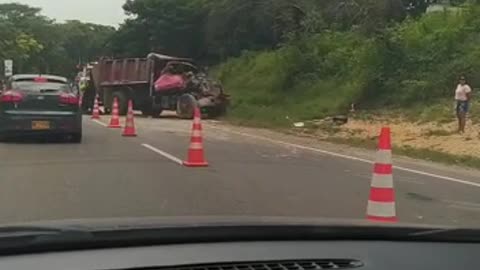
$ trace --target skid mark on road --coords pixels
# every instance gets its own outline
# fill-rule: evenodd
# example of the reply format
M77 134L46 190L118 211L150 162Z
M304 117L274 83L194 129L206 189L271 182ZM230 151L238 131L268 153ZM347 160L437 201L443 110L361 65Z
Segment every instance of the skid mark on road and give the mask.
M421 194L413 192L410 192L406 194L409 198L421 201L430 202L435 201L435 199L431 197Z
M178 164L183 166L183 161L176 157L168 153L154 147L148 144L142 144L142 146L156 153L161 155L166 158Z
M209 129L210 128L242 136L260 140L267 141L272 143L289 147L295 147L295 148L314 152L336 157L365 163L372 164L374 163L374 161L352 156L333 152L317 148L305 146L273 139L257 135L254 135L242 132L234 131L209 125ZM430 173L423 171L412 169L400 166L393 166L397 170L408 172L419 175L426 176L433 178L447 181L460 184L467 185L475 187L480 188L480 183L472 182L456 178L441 175Z

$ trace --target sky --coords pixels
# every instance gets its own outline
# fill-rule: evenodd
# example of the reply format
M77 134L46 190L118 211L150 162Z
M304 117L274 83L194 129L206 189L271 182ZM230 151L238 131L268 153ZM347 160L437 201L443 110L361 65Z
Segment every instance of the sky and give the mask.
M127 0L0 0L0 3L9 3L13 2L30 5L31 6L42 8L42 14L61 22L65 20L70 20L74 19L93 23L117 26L125 19L125 17L122 6Z

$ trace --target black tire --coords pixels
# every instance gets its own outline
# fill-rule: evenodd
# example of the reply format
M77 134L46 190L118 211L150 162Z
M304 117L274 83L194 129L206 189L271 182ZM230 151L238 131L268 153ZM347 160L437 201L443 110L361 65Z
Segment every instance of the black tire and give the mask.
M189 94L185 94L181 96L180 96L177 102L177 108L176 112L178 117L184 119L192 119L194 114L194 110L197 105L197 103L196 98Z
M151 109L147 109L145 108L141 110L143 116L147 117L151 116L152 112Z
M125 93L122 91L117 91L112 94L112 104L115 97L117 97L119 105L119 114L122 115L122 116L127 114L128 110L128 99L126 93Z
M82 141L82 133L81 131L76 133L71 134L71 139L69 140L73 143L81 143Z
M146 102L142 105L141 110L143 116L147 117L151 116L152 112L152 102L150 101L144 101Z
M218 116L225 116L227 113L227 106L224 104L220 105L219 105L217 109L218 109Z
M8 138L9 137L5 134L4 133L0 133L0 142L6 142Z
M226 106L220 105L216 105L218 106L209 107L207 110L208 118L214 118L221 117L225 115L226 115Z
M151 110L151 114L152 118L160 118L161 114L163 110L160 105L153 105Z
M112 91L109 89L103 89L101 96L103 97L103 101L104 113L107 114L111 114L113 107L113 102Z

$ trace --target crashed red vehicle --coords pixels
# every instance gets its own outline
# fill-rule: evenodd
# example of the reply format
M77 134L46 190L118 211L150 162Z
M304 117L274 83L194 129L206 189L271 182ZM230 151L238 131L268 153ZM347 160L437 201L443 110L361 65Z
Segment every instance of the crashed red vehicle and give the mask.
M109 59L102 59L93 68L91 73L93 84L92 92L85 95L91 100L84 100L84 104L93 104L93 96L99 94L107 113L111 110L114 97L119 100L120 111L122 115L126 114L128 100L133 99L134 109L142 111L143 114L157 117L165 110L176 111L180 118L192 118L194 106L199 106L203 114L209 117L216 117L224 114L229 103L229 97L224 92L222 85L218 82L207 77L206 73L198 68L191 59L181 58L151 53L145 58Z

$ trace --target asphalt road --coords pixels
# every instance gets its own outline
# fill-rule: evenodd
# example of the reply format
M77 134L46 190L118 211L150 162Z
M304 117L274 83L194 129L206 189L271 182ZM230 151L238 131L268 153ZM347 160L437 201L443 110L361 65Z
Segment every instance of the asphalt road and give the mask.
M250 131L241 131L208 121L204 121L206 154L211 166L203 169L185 168L160 153L167 153L181 160L187 155L191 121L166 118L162 119L136 118L138 138L123 138L118 130L106 129L107 117L97 122L84 117L84 142L79 144L34 140L0 143L0 224L48 220L121 217L222 215L235 216L290 216L364 219L373 165L367 161L374 158L369 152L355 153L338 147L316 144L298 144ZM413 223L476 226L480 226L480 173L447 167L426 165L415 161L402 160L395 164L401 167L394 170L394 179L397 202L397 213L400 222Z

